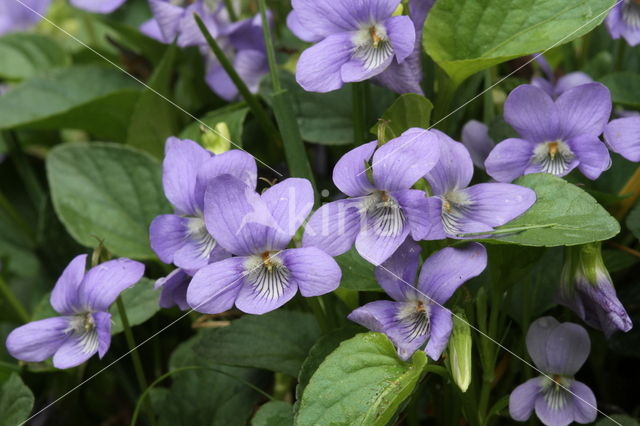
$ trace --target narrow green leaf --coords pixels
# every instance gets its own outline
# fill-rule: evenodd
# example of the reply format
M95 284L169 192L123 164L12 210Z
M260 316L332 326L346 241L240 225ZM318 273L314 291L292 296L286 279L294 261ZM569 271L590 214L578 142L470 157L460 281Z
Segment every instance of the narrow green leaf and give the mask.
M127 144L148 152L161 159L164 151L164 145L167 138L176 134L178 130L178 114L182 114L177 108L161 97L171 98L171 86L177 47L173 44L167 50L162 60L156 68L148 83L151 88L142 92L133 112L127 135Z
M259 316L245 316L232 322L231 326L212 330L204 335L202 340L193 348L199 355L215 363L237 366L261 368L290 375L296 378L309 350L320 334L316 319L310 314L294 311L278 310Z
M340 425L386 425L396 412L401 404L410 396L421 376L423 369L427 362L426 354L422 351L417 351L409 362L404 362L398 358L394 346L384 334L370 332L358 335L344 342L324 360L311 379L303 394L295 419L295 425L331 424Z
M518 179L513 183L533 189L537 195L537 201L526 213L507 224L496 229L501 234L494 239L484 241L489 242L505 242L527 246L540 246L551 247L556 246L585 244L590 242L607 240L619 233L620 227L617 221L590 195L578 187L560 178L547 174L531 174ZM527 229L521 231L509 233L509 229Z
M596 426L639 426L640 424L638 420L626 415L616 414L611 416L612 420L608 418L603 418L596 423Z
M34 404L34 397L32 392L23 382L18 374L13 373L6 382L0 386L0 426L13 426L23 423L29 416Z
M75 240L88 247L95 247L101 239L106 248L115 255L139 259L149 259L155 257L149 246L148 229L151 221L158 215L171 212L164 195L161 184L161 168L159 162L147 154L122 145L102 143L85 144L64 144L53 149L47 157L47 169L53 204L58 217Z
M426 51L447 73L457 86L468 77L477 72L508 60L540 52L552 47L569 42L589 32L603 21L616 0L438 0L430 11L423 35L423 45Z
M0 37L0 59L0 78L8 80L22 80L43 72L54 68L68 66L71 62L71 58L55 40L45 36L33 33L13 33Z

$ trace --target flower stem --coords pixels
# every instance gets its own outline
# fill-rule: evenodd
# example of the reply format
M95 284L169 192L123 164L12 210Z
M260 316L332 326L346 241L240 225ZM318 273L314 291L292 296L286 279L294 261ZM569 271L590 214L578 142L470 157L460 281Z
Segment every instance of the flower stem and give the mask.
M238 16L235 12L233 5L232 0L224 0L224 4L229 16L229 18L232 22L236 22L238 20Z
M618 72L623 70L625 63L626 55L626 51L627 45L625 40L622 38L618 40L615 50L615 54L614 71Z
M293 103L287 90L282 87L275 52L266 6L266 0L258 0L262 23L263 31L273 89L272 96L272 108L281 134L288 166L292 176L308 179L311 183L314 189L316 204L320 199L316 187L314 178L301 135L296 117L292 107Z
M7 215L14 222L16 226L20 228L30 241L34 243L36 242L36 235L34 231L18 212L16 210L10 202L4 195L1 191L0 194L0 210L4 210Z
M627 197L619 202L616 210L614 216L616 219L621 220L625 217L631 208L633 207L640 196L640 168L639 166L618 193L618 195Z
M22 322L26 323L30 321L30 316L24 307L16 297L12 290L4 279L4 278L0 276L0 292L4 297L4 298L13 309L15 313L19 316Z
M352 83L352 111L353 117L354 139L354 143L359 146L365 142L367 137L366 120L366 87L364 82L358 82L356 83Z
M25 187L27 193L38 214L42 212L45 206L46 195L37 177L14 132L8 131L2 133L2 137L6 142L10 152L10 155L15 165L17 171Z
M124 304L121 297L119 296L116 301L117 306L121 321L122 321L125 336L131 355L135 373L140 389L144 393L148 387L146 378L144 372L139 354L136 348L136 344L130 325ZM149 423L153 425L156 424L154 415L149 402L145 400L145 410L149 419Z
M194 18L199 28L217 59L234 84L254 115L259 124L270 139L276 143L280 143L278 132L274 124L258 99L252 94L247 86L235 70L234 67L216 41L211 35L198 14L194 14Z
M484 88L485 92L483 95L483 119L484 123L491 123L495 117L495 111L493 99L493 92L490 88L492 87L494 79L494 68L489 68L484 71Z

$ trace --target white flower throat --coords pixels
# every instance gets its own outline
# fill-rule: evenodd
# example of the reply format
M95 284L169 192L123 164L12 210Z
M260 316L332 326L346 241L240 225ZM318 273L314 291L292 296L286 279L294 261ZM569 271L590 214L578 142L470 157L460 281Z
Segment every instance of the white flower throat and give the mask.
M361 207L361 213L365 213L372 222L371 227L375 234L381 236L395 236L400 234L403 230L405 225L406 219L405 215L400 205L395 198L385 191L376 191L370 195L366 196Z
M555 175L563 175L568 169L575 156L568 145L561 140L539 143L535 148L532 159L532 163L537 164L542 172L549 173Z
M442 204L442 210L441 214L444 231L450 235L455 235L462 232L462 225L461 221L468 212L471 207L472 203L464 192L456 190L453 190L441 196Z
M81 348L84 353L93 353L98 347L99 341L95 321L91 312L84 312L72 316L69 320L69 324L64 333L70 336L78 336L80 341Z
M247 273L246 280L252 287L256 295L261 298L271 300L276 300L283 296L288 286L289 271L275 251L266 251L258 255L250 256L245 265L245 269Z
M566 389L570 386L572 380L560 375L555 375L550 378L548 377L542 377L542 391L545 401L551 410L558 411L562 409L568 401L569 393Z
M204 221L201 217L192 217L188 219L187 232L187 237L196 243L201 258L208 259L212 252L216 246L216 241L209 233L206 228Z
M364 69L369 71L379 67L393 55L393 48L388 37L386 29L382 24L370 24L356 31L353 39L354 47L353 57L362 61Z
M429 309L429 305L421 300L417 299L404 303L403 305L398 311L396 315L396 319L399 323L399 327L407 340L411 341L419 337L430 333Z
M622 7L622 16L625 23L628 26L635 29L640 29L640 0L624 0Z

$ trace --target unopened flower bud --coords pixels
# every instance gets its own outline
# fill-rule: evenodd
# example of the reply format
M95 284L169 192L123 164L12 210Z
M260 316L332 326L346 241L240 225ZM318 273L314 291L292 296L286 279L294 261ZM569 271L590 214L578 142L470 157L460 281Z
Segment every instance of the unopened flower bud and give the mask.
M470 384L472 375L472 340L470 328L463 311L454 311L453 322L453 329L448 347L449 363L449 368L453 379L462 392L466 392Z
M224 122L220 122L215 125L215 132L203 126L201 128L202 133L203 131L202 139L203 147L217 155L229 150L231 146L230 143L231 137L228 125Z

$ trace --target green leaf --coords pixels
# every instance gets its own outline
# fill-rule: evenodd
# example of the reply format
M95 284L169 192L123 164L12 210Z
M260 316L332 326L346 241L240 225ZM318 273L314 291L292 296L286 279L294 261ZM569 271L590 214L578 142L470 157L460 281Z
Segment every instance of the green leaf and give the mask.
M540 173L527 175L518 179L514 183L534 190L537 195L537 201L526 213L509 223L496 229L504 233L511 229L517 230L505 235L501 235L485 242L504 242L528 246L543 246L547 247L582 244L609 239L619 233L620 227L617 221L592 197L582 189L560 178L547 174ZM528 227L532 229L520 230Z
M0 388L0 426L13 426L23 423L29 416L34 404L34 396L30 389L24 384L19 375L14 373L9 378Z
M234 145L217 134L212 132L206 128L201 128L202 124L198 122L193 122L181 132L180 138L193 140L207 147L218 144L226 146L228 145L227 149L233 149L242 146L243 126L249 110L245 103L243 102L229 105L223 108L212 111L199 119L206 124L206 125L220 133L233 142ZM228 135L223 134L228 131Z
M416 94L410 93L401 95L383 114L380 121L385 121L387 125L386 131L391 131L391 135L386 135L391 139L400 136L404 131L414 127L428 129L433 105L426 97ZM378 123L370 129L371 133L377 136L380 123Z
M589 32L603 21L615 0L447 0L438 0L430 11L423 34L423 45L428 54L443 68L457 85L468 77L477 72L508 60L540 52L555 46L569 42Z
M315 93L305 91L295 80L294 74L282 73L281 78L283 87L287 89L293 101L293 106L303 140L324 145L343 145L353 143L353 137L352 90L351 85L346 85L342 89L327 93ZM395 98L394 94L387 90L376 86L370 86L369 106L375 117L381 116ZM272 91L266 82L263 89L268 94ZM271 97L265 95L265 99L269 102ZM373 123L367 123L368 126Z
M50 74L34 77L24 82L0 97L0 129L17 128L42 129L56 129L69 128L85 130L93 134L96 138L117 141L125 140L127 127L139 94L137 83L116 69L92 65L86 65L54 70Z
M218 372L204 369L180 372L172 376L172 385L167 391L153 395L155 409L158 415L159 426L191 425L214 426L218 425L233 426L242 426L246 425L258 401L263 397L249 386L246 382L259 387L264 386L266 375L258 370L213 365L209 360L198 357L193 351L193 347L200 339L201 334L181 344L170 357L170 370L188 366L198 366L215 368Z
M296 378L309 350L319 336L320 332L315 318L309 314L295 311L280 310L257 316L245 316L232 322L230 326L212 330L204 335L200 342L194 348L198 354L214 363L237 366L261 368L290 375Z
M260 407L250 422L252 426L293 426L293 409L290 403L282 401L270 401Z
M608 418L603 418L596 423L596 426L639 426L640 424L637 420L629 416L619 414L615 414L610 416L614 421Z
M176 134L178 130L178 119L177 114L183 114L178 108L161 97L170 97L172 79L177 48L173 44L166 52L162 60L155 70L148 83L149 88L143 91L135 107L128 130L127 139L127 144L148 152L161 159L164 151L164 145L167 138Z
M422 351L417 351L409 362L404 362L398 358L394 346L384 334L370 332L358 335L343 343L325 359L311 379L303 394L295 420L296 425L328 424L339 425L385 425L392 418L402 402L410 396L421 376L423 369L427 362L426 354Z
M618 72L616 73L609 74L600 79L600 82L609 88L613 102L627 107L636 108L640 108L640 74L629 72Z
M634 236L638 239L640 239L640 203L636 203L636 204L631 210L627 217L626 221L626 225Z
M169 206L164 197L161 182L161 169L159 161L147 154L122 145L102 143L64 144L53 149L47 157L47 169L52 198L56 213L72 237L81 244L88 247L95 247L100 239L113 255L140 259L150 259L155 257L149 246L148 229L151 221L158 215L171 212Z
M56 41L48 37L33 33L13 33L0 37L0 71L0 78L8 80L22 80L33 76L38 73L54 68L68 66L71 62L71 58Z
M131 326L139 325L150 319L154 314L160 310L159 303L160 292L154 288L154 281L146 278L144 278L132 287L124 291L121 296L126 309L127 318ZM116 334L123 331L122 321L117 307L114 303L110 310L112 317L112 322L111 334Z
M362 258L353 247L351 250L335 258L342 271L341 287L352 290L363 291L383 291L377 282L374 275L374 266Z

